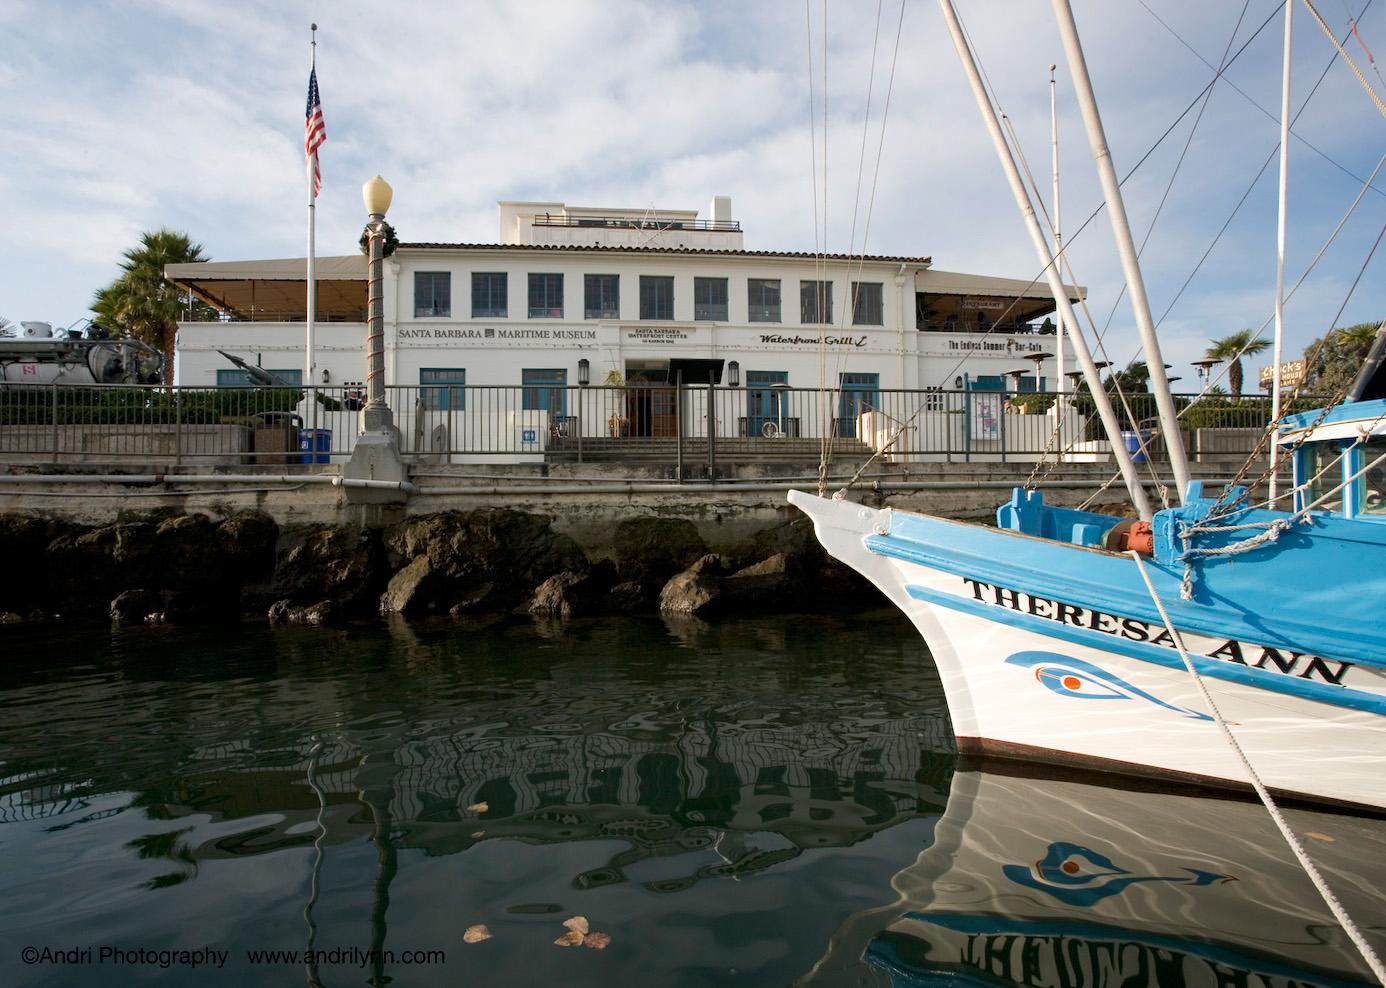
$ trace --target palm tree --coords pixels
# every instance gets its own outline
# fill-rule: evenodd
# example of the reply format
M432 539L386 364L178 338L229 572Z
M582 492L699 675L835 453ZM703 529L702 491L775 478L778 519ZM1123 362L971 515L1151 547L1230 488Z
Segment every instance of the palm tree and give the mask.
M1243 378L1242 357L1258 354L1270 346L1270 341L1254 338L1251 329L1245 329L1219 339L1212 340L1205 354L1206 359L1228 362L1228 381L1233 400L1239 400L1242 392Z
M201 310L209 307L180 293L164 276L165 265L207 261L201 245L192 242L186 234L166 229L142 233L139 245L125 252L120 276L110 285L97 291L91 306L97 322L140 339L165 352L166 368L172 369L178 318L192 304Z

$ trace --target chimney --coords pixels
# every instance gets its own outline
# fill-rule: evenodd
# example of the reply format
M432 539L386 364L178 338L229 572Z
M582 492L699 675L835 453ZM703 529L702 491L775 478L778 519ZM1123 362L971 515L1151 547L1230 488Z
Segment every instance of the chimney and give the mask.
M726 223L732 220L731 196L714 196L709 209L709 219L715 223Z

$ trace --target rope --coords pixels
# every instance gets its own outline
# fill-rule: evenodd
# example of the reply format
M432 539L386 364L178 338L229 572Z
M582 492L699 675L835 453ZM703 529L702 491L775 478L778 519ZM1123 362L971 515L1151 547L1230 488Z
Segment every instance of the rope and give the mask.
M1232 733L1218 707L1193 663L1179 633L1174 627L1138 553L1131 551L1131 555L1168 632L1174 642L1186 668L1200 692L1226 741L1240 761L1258 796L1301 866L1378 981L1386 987L1386 968L1355 922L1329 886L1291 828Z
M1382 116L1386 118L1386 106L1344 48L1316 10L1311 0L1303 0L1305 6L1314 18L1339 54L1347 63L1356 78ZM1355 25L1352 30L1355 34Z

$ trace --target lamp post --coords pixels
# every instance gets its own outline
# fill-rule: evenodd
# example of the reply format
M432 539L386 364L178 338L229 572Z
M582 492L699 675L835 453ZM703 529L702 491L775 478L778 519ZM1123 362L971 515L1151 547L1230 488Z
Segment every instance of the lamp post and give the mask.
M390 433L393 426L392 413L385 399L384 387L383 306L383 249L386 228L385 215L392 201L393 190L381 176L377 175L363 185L362 192L368 219L365 231L368 242L367 400L361 416L362 433Z
M383 274L385 241L391 234L384 217L392 201L392 188L378 175L363 185L363 199L368 215L365 231L368 257L367 400L360 414L360 432L344 471L346 478L373 482L348 486L345 491L348 501L368 505L404 502L407 498L407 474L401 454L399 436L384 392L384 327Z

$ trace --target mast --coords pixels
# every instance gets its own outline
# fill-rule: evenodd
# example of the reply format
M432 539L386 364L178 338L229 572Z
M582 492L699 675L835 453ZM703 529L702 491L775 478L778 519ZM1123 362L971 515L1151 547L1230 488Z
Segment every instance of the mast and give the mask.
M1101 385L1100 373L1094 362L1070 302L1047 238L1041 228L1013 156L1006 142L994 109L987 95L974 59L965 39L952 0L939 0L939 5L996 151L1046 276L1062 321L1069 334L1104 428L1112 439L1112 452L1140 518L1148 520L1154 515L1130 455L1120 440L1120 428L1109 397Z
M1285 9L1279 167L1276 286L1272 380L1272 399L1271 418L1272 428L1278 423L1281 412L1284 278L1286 243L1286 228L1290 111L1292 18L1293 2L1286 2ZM1278 496L1279 443L1272 441L1270 453L1269 508L1275 509Z
M1057 125L1055 64L1050 64L1052 193L1053 209L1052 213L1054 252L1056 257L1062 257L1061 208L1059 168L1059 150ZM1056 427L1061 430L1067 408L1064 388L1066 380L1066 362L1064 344L1066 333L1061 322L1056 330L1057 358L1056 362L1058 398ZM1061 433L1056 458L1061 463L1064 458L1064 445Z
M1163 361L1116 173L1112 161L1075 24L1069 0L1052 0L1070 71L1097 168L1143 347L1176 486L1182 504L1190 477L1187 459ZM1114 446L1121 445L1119 433L1109 433Z

